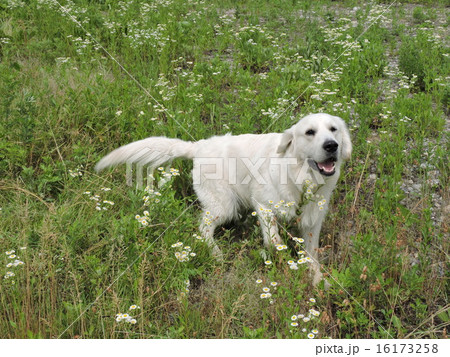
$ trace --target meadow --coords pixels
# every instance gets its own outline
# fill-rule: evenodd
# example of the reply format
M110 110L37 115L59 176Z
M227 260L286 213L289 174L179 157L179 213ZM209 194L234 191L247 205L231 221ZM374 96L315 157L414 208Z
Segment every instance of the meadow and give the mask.
M307 1L287 0L221 1L187 0L123 1L8 0L0 2L0 263L0 338L446 338L450 319L448 296L448 219L450 211L448 180L450 74L448 36L449 10L444 1ZM201 209L192 188L191 162L177 161L155 173L159 185L150 190L127 185L124 166L97 174L93 168L101 157L118 146L149 136L165 136L193 140L224 134L283 132L305 114L322 111L342 117L350 128L355 151L345 165L321 233L321 264L331 288L313 287L308 275L308 260L294 224L284 221L283 235L289 249L271 250L264 248L259 224L251 212L243 212L243 219L221 229L216 239L225 256L224 262L215 261L198 231Z

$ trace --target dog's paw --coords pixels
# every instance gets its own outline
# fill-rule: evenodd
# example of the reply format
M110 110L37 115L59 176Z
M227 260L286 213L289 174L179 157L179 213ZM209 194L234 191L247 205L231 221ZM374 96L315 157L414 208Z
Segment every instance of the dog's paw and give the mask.
M328 290L331 286L331 285L328 280L324 278L323 274L321 273L319 269L314 269L312 273L313 275L313 286L316 287L320 284L321 281L325 282L324 283L324 290Z
M214 246L212 249L212 256L219 262L223 262L224 260L223 254L219 247L218 246Z
M280 236L278 235L274 235L271 239L272 244L275 245L279 245L283 244L283 242Z

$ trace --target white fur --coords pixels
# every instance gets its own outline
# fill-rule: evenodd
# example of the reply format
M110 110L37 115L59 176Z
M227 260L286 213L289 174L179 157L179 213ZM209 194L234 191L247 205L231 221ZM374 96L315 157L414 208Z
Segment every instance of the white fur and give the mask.
M216 256L221 257L221 252L213 240L214 229L226 222L237 218L242 208L257 211L262 227L262 231L265 245L281 243L276 217L268 220L261 209L270 209L269 200L275 202L295 202L293 206L285 209L287 218L295 218L297 210L302 205L301 227L307 251L314 261L314 283L318 282L321 277L317 251L319 243L319 236L326 209L320 211L316 201L302 202L303 182L298 182L299 175L307 158L320 163L327 159L328 152L322 147L326 141L332 140L338 144L336 154L335 172L333 176L309 175L313 178L319 176L323 178L324 184L320 186L316 193L328 202L338 179L342 161L350 158L352 147L347 127L342 119L323 113L306 116L284 133L253 134L217 136L196 142L189 142L161 137L152 137L128 144L115 150L102 159L96 166L96 171L125 162L136 162L140 165L147 164L153 169L179 157L194 160L193 174L197 177L194 188L203 207L204 213L200 230ZM287 165L287 177L283 177L281 166L272 164L282 158L296 161L297 165ZM315 135L306 135L307 130L315 130ZM222 163L221 168L218 173L217 163ZM337 130L331 132L332 127Z

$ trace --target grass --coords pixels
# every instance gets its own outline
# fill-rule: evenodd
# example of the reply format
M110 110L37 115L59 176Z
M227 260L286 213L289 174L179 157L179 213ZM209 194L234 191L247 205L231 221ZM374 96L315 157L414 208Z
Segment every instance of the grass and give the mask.
M450 316L448 301L448 176L449 52L445 42L449 23L443 3L373 3L318 1L243 1L159 0L149 4L139 1L61 1L65 10L51 0L29 1L10 0L0 6L0 135L0 249L4 277L0 281L0 338L254 338L445 338ZM143 205L144 191L126 186L124 167L97 175L92 168L103 155L120 145L149 136L162 135L190 140L231 132L235 134L285 130L306 113L323 111L339 115L349 124L355 149L351 160L346 164L321 234L323 267L332 286L329 290L311 287L306 263L292 271L287 263L302 245L278 252L264 250L257 220L248 213L243 220L220 230L218 242L225 255L225 263L214 261L203 241L196 238L200 208L192 189L189 162L177 161L172 165L181 171ZM175 257L177 241L196 255L182 262ZM135 320L115 321L118 313L129 313ZM296 230L286 223L285 241ZM136 219L148 211L147 225ZM271 296L262 298L263 287L269 288Z

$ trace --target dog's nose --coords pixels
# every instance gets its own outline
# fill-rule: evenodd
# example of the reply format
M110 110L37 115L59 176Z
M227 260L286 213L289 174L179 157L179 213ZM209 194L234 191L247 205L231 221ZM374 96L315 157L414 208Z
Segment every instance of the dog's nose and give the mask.
M328 152L331 153L337 152L336 151L338 147L338 143L336 141L332 140L327 140L323 145L323 149Z

